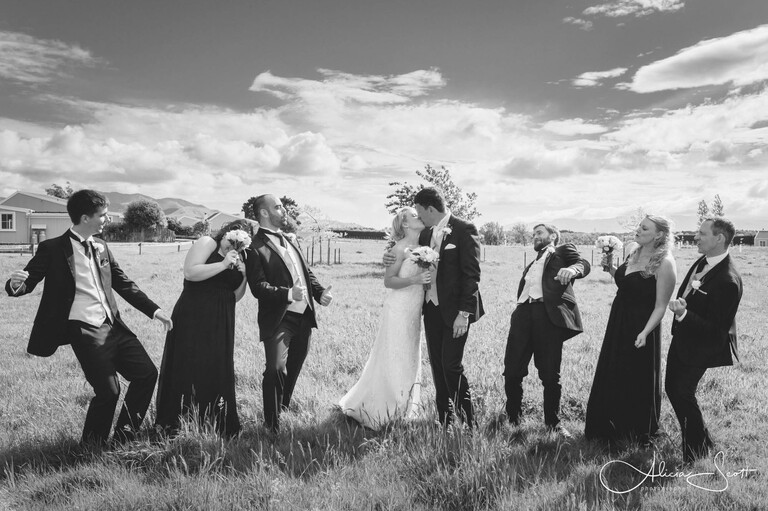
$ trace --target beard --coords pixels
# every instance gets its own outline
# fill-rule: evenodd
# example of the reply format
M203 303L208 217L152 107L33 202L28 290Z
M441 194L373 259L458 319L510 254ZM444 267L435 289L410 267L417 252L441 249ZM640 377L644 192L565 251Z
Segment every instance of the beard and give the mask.
M548 245L550 242L546 240L542 240L536 239L538 240L534 240L533 246L536 251L539 251Z

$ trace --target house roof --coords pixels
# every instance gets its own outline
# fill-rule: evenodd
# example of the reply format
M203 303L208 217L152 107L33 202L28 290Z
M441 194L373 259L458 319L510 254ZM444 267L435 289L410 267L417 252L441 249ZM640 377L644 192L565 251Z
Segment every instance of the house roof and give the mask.
M760 230L755 234L755 238L761 237L762 238L768 238L768 231L764 230Z
M31 192L24 191L20 190L13 193L8 197L0 201L0 205L17 195L25 195L30 197L60 205L66 206L67 200L62 199L48 195Z
M0 209L5 210L7 210L17 212L22 212L29 213L34 211L28 208L22 208L10 206L2 205L4 204L0 203Z

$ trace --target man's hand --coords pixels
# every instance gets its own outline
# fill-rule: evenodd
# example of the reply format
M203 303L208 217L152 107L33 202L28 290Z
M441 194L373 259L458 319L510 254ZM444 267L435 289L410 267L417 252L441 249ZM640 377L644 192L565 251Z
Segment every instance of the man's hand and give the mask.
M172 330L173 326L173 321L162 309L158 309L154 315L154 319L159 320L163 325L166 332Z
M293 301L300 301L305 300L306 296L306 287L302 286L297 283L291 290L291 297Z
M10 283L13 289L17 289L22 284L26 281L29 276L29 272L22 270L15 270L11 275L10 279Z
M467 333L469 321L468 317L464 318L460 312L456 318L453 325L453 338L458 338L462 336Z
M567 285L570 281L574 279L577 274L577 271L571 268L567 267L565 268L561 268L558 273L555 277L555 280L557 280L563 285Z
M671 300L669 303L668 308L678 317L682 316L685 312L687 307L687 303L685 299L681 297L675 300Z
M323 306L327 306L331 304L333 297L330 292L332 288L332 285L329 285L324 291L321 296L320 300L320 304Z
M382 262L385 267L389 267L393 264L394 264L397 259L395 255L389 250L386 250L383 255Z

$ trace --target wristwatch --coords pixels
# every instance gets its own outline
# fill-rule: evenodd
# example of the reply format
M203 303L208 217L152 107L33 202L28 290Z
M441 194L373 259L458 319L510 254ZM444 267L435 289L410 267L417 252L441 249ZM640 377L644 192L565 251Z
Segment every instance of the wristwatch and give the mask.
M468 320L470 315L470 313L465 311L460 311L459 314L464 318Z

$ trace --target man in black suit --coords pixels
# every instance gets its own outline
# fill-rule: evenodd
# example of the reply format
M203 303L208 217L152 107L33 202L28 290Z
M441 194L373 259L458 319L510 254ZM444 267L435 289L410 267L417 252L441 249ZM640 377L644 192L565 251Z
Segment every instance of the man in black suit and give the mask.
M420 245L430 246L440 255L431 286L427 291L423 308L425 334L435 387L437 409L440 423L451 424L455 412L470 428L474 426L474 414L469 384L465 375L462 360L470 324L478 320L484 313L479 288L481 270L479 262L480 250L478 231L473 224L455 216L445 207L445 200L435 188L428 187L421 190L416 194L414 201L416 211L426 227L422 232L419 239Z
M560 234L555 225L539 224L534 227L533 238L533 247L537 252L537 258L525 268L517 293L517 305L512 314L505 355L504 369L507 419L514 425L518 425L522 414L523 379L528 373L528 366L532 357L543 385L544 411L545 424L549 430L557 433L566 438L570 438L570 433L560 424L559 413L561 392L560 373L563 343L583 331L581 319L573 288L573 280L585 277L591 270L589 263L581 257L575 245L570 243L558 245Z
M281 201L272 195L262 195L256 198L254 207L260 227L252 243L246 262L246 274L252 294L259 302L258 320L260 339L264 343L266 366L263 376L264 421L267 428L274 432L279 431L279 418L281 410L288 408L298 377L308 352L312 328L317 328L315 311L316 301L326 307L332 302L331 287L323 288L309 268L298 247L280 230L287 225L287 215Z
M738 360L736 327L735 318L742 294L742 280L729 255L728 249L735 234L735 228L729 220L722 218L709 218L702 223L695 238L702 257L697 260L687 274L680 287L676 299L670 302L669 308L675 315L672 326L672 339L667 359L666 382L666 391L680 424L684 459L687 464L707 454L713 443L705 424L695 395L699 382L708 368L733 365L733 356Z
M37 252L24 269L13 272L5 287L9 296L16 297L31 293L42 280L46 279L42 296L30 337L27 350L30 354L46 357L52 355L60 345L70 344L95 395L89 404L82 435L82 441L105 445L108 439L120 394L119 374L130 382L116 425L115 440L121 442L132 439L142 423L153 393L158 374L155 366L139 341L121 319L113 290L134 307L151 318L159 320L168 331L172 328L172 320L126 276L103 240L94 238L108 221L108 199L94 190L80 190L70 197L67 204L68 213L74 225L62 236L43 241L39 246Z

